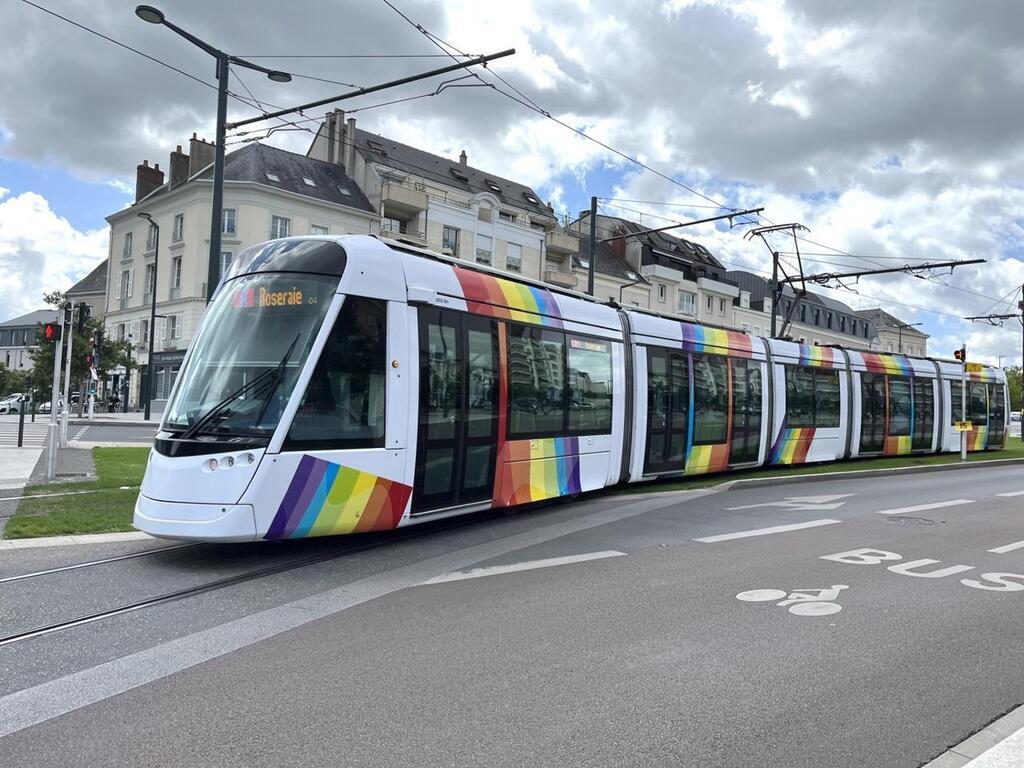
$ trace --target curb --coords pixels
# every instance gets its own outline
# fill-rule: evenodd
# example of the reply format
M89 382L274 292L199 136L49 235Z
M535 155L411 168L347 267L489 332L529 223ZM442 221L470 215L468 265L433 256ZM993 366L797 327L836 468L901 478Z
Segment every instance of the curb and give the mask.
M775 477L744 479L740 478L724 482L731 488L750 488L797 483L807 481L827 481L877 477L883 477L942 471L954 471L1005 465L1024 464L1024 458L1008 458L971 462L928 465L908 467L882 468L820 473L815 474L783 475Z
M120 426L129 427L159 427L160 422L156 421L134 420L106 419L98 418L89 419L84 418L72 418L68 420L69 425L82 426L95 426L116 427Z
M132 532L70 535L20 539L0 540L0 551L86 544L109 543L143 540L156 540L156 538L140 531L130 531Z
M925 764L922 768L964 768L969 765L979 768L997 768L1001 766L1019 765L1019 754L1010 755L999 749L999 745L1024 728L1024 706L1020 706L990 723L966 739ZM992 750L992 754L985 756Z
M101 442L68 440L68 448L90 450L94 448L152 448L152 442L119 442L113 441Z

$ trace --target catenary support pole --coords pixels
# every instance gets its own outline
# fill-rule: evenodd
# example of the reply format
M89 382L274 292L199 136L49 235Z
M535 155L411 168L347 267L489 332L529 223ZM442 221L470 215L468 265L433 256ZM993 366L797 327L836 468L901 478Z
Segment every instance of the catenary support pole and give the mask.
M772 309L770 321L770 338L775 340L777 333L777 309L776 305L779 289L778 278L779 254L777 251L772 253L773 260L772 271L771 293Z
M227 97L229 78L229 63L227 54L220 54L217 58L218 94L212 201L210 245L208 266L206 298L207 302L211 300L220 278L220 268L221 234L223 211L223 189L225 156Z
M597 225L596 219L597 213L597 197L593 195L591 199L590 218L590 242L588 262L587 292L589 296L594 296L595 286L595 267L597 247L596 235Z
M961 421L967 421L966 402L967 402L966 371L967 360L966 355L966 345L962 345L961 350L961 361L962 365L961 380ZM963 431L960 432L961 448L961 462L967 461L967 433Z

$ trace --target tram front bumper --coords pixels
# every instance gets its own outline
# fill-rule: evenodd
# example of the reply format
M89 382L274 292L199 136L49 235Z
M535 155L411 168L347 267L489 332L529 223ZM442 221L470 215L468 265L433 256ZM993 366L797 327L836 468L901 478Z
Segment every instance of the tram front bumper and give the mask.
M257 540L257 534L253 506L246 504L231 504L225 505L159 501L140 494L135 506L133 522L134 527L156 537L185 540L235 542L247 542Z

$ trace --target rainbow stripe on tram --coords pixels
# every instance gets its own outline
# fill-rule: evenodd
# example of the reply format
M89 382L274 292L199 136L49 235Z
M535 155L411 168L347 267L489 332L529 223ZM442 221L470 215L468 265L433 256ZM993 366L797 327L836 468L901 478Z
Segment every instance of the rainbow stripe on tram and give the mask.
M900 376L913 376L913 367L909 358L903 355L884 354L868 352L861 352L865 367L868 372Z
M288 539L392 529L396 527L402 518L412 492L411 486L304 454L301 459L277 512L264 538L269 539Z
M783 428L770 452L770 463L774 465L788 465L805 463L817 428L810 427L808 428Z
M453 271L461 287L469 312L490 317L558 328L563 327L560 309L553 294L545 289L523 284L486 274L453 266Z
M741 332L682 323L682 346L684 350L699 353L727 355L737 357L750 358L754 356L753 340L751 336Z
M579 445L578 437L565 438L549 438L511 441L504 443L499 454L499 465L493 497L494 506L510 506L579 493L581 489Z
M836 367L839 362L841 356L839 351L833 348L814 345L802 344L798 344L799 349L798 360L798 365L809 367L820 367L831 368Z

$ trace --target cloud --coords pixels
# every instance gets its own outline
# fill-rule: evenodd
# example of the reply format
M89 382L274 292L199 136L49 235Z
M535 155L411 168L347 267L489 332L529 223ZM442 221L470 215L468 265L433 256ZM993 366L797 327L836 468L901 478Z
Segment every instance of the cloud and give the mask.
M0 318L6 320L42 307L42 294L55 289L67 289L84 276L107 256L108 233L106 227L86 232L78 231L65 219L54 213L45 198L31 191L12 197L0 196L0 273L6 277L0 285Z

